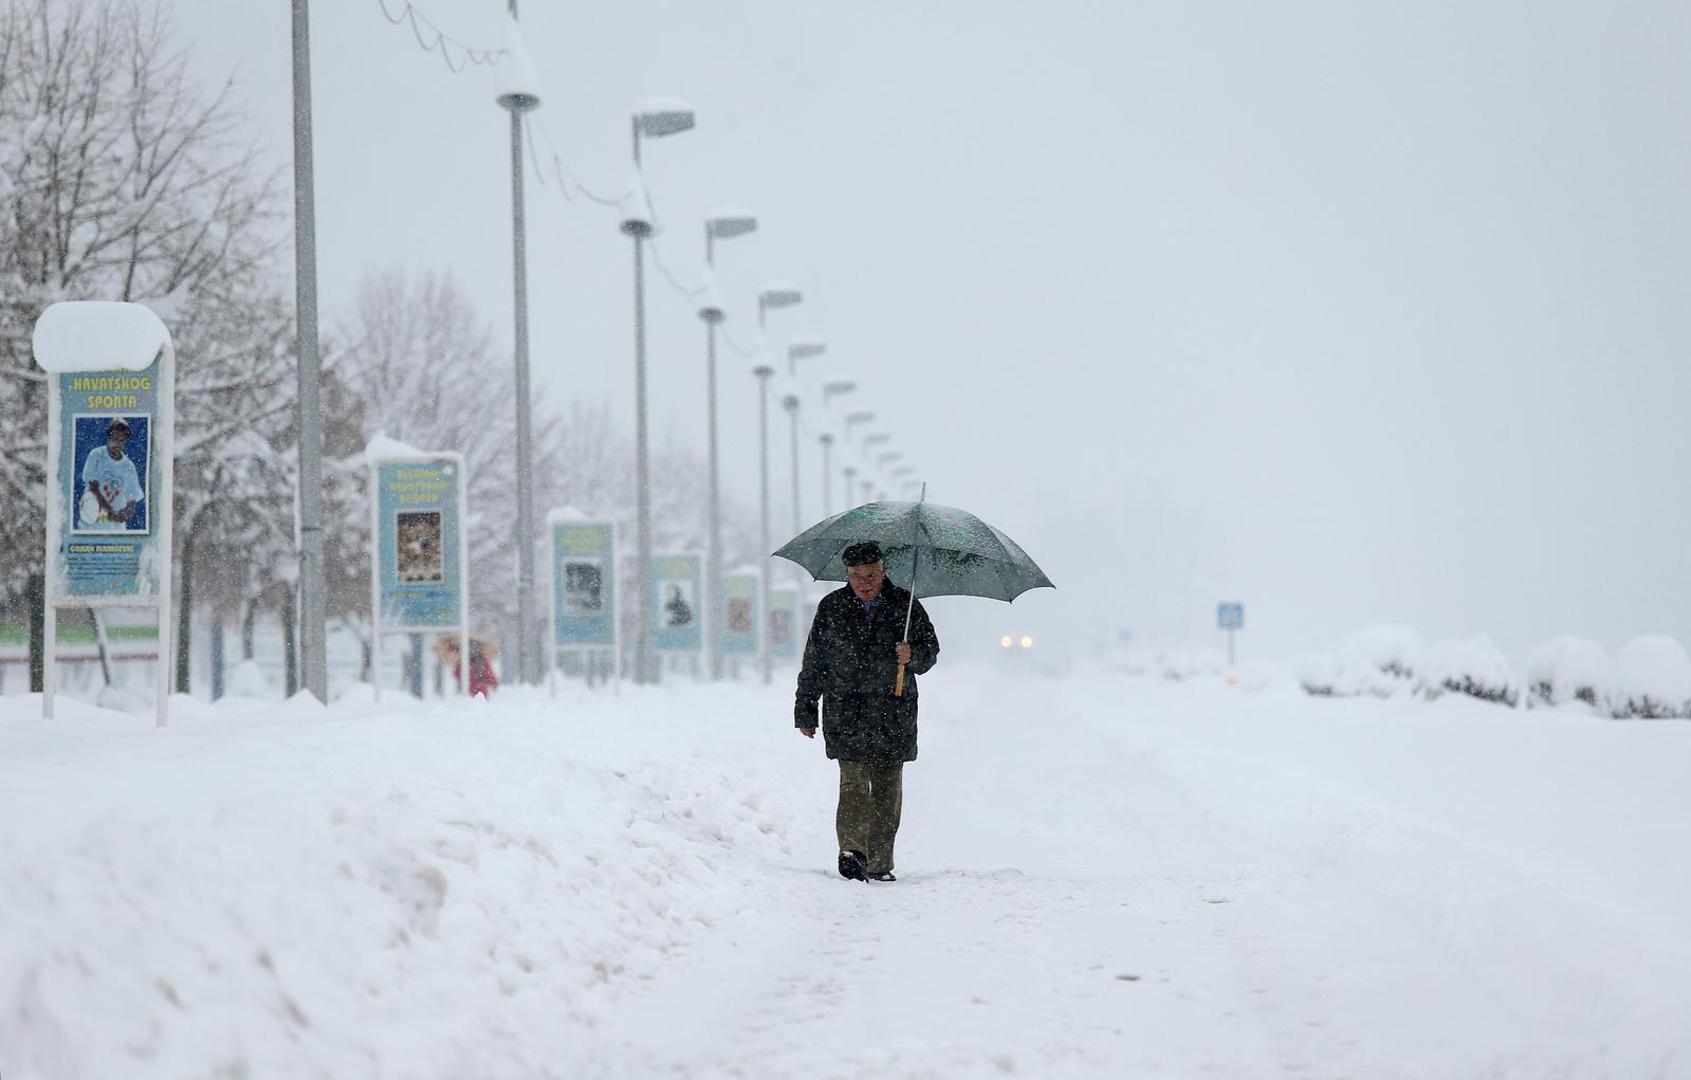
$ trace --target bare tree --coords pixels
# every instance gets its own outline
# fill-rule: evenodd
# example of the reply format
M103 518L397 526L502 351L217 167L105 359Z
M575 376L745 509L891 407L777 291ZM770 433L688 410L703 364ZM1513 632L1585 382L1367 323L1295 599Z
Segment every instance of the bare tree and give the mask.
M0 490L0 498L24 511L0 515L0 560L9 590L26 583L39 603L44 489L46 380L32 367L28 334L46 305L71 298L148 302L170 326L178 345L178 511L191 526L205 519L204 501L230 508L261 492L275 500L279 476L241 467L238 433L257 433L247 450L280 437L291 409L287 308L277 288L278 191L273 177L261 175L253 151L233 141L241 118L230 105L228 86L206 95L187 78L185 56L172 45L169 22L157 6L129 0L0 0L0 305ZM235 473L265 481L255 490L216 489Z

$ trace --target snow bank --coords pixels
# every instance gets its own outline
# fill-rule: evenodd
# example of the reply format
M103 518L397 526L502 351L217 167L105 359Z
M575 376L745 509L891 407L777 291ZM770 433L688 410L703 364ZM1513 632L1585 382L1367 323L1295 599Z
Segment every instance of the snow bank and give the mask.
M170 338L164 324L152 310L141 304L106 301L68 301L51 304L37 320L31 339L37 365L51 373L97 370L143 371L150 366Z
M1527 702L1530 707L1555 707L1581 703L1595 708L1610 680L1613 663L1608 652L1600 643L1579 637L1560 636L1543 643L1529 655L1525 667Z
M6 1077L553 1076L566 1039L603 1018L607 984L650 977L699 929L744 907L743 873L785 852L793 761L770 753L769 702L753 708L745 692L648 691L552 700L506 689L501 701L320 709L177 701L169 730L64 699L56 723L39 722L37 697L0 698L0 865L0 1074Z
M1691 715L1691 660L1678 642L1668 636L1641 636L1630 641L1616 654L1605 698L1606 710L1614 718L1673 718Z
M266 700L276 696L276 690L256 660L244 659L235 664L231 669L228 681L228 693L236 697L259 700Z
M1341 696L1369 694L1380 697L1390 697L1412 686L1424 652L1420 635L1410 627L1386 625L1367 628L1352 635L1341 648L1338 655L1339 670L1332 693Z
M1426 652L1420 667L1417 691L1431 701L1448 693L1464 694L1481 700L1512 705L1518 700L1518 688L1512 667L1488 636L1481 635L1465 639L1448 639L1435 642Z

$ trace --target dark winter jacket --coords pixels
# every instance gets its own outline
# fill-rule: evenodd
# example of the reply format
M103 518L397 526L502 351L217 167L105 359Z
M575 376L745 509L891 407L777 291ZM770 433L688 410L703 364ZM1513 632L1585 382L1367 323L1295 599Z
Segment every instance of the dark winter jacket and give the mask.
M903 639L909 592L886 582L872 616L866 616L863 604L847 585L820 600L806 646L796 691L795 726L818 727L818 698L825 700L820 714L828 758L884 764L916 760L918 688L915 675L929 671L937 661L940 642L920 601L915 604L909 630L912 659L907 668L903 697L893 696L898 667L895 646Z

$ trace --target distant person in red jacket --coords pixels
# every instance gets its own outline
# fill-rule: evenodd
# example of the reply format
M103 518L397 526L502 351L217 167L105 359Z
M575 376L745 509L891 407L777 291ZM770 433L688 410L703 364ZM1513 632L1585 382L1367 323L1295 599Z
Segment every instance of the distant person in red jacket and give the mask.
M480 641L471 638L469 667L470 691L472 696L490 697L491 693L499 686L499 681L493 669Z
M468 667L470 692L472 696L490 697L492 692L501 684L492 667L488 653L482 641L471 637ZM455 647L456 642L454 638L451 646L446 647L446 654L443 658L451 669L456 680L462 685L462 677Z

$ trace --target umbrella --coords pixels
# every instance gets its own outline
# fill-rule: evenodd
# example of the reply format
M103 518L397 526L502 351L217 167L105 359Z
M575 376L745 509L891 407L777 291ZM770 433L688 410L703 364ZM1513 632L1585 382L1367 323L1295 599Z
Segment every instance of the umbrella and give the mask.
M460 648L459 638L456 632L438 635L434 645L434 652L442 664L451 667L458 667ZM497 656L498 648L488 636L473 633L470 637L472 652L479 651L484 658L490 661Z
M911 598L904 631L907 638L915 598L966 594L1009 602L1030 589L1055 586L1020 546L999 530L962 509L925 502L925 486L919 502L886 501L869 503L833 516L809 528L774 553L803 567L816 580L846 581L846 569L840 560L844 549L858 542L875 541L881 546L889 578L907 582ZM904 665L900 665L894 695L902 696Z

